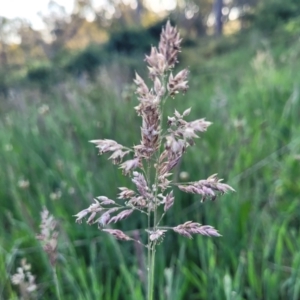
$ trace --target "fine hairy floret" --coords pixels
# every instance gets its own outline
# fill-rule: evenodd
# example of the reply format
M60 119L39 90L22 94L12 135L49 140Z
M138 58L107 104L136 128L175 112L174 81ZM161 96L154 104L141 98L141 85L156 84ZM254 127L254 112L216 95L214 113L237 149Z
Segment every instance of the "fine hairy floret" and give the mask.
M174 67L178 61L178 54L180 50L181 39L177 28L172 26L169 21L162 31L158 48L152 47L149 55L146 55L145 60L148 65L149 75L151 85L147 85L144 79L136 73L134 81L138 103L134 110L141 119L140 133L141 133L140 143L130 148L110 139L98 139L90 141L99 149L99 154L110 153L109 159L120 168L125 176L129 176L135 188L121 187L116 199L109 199L105 196L98 196L90 206L76 214L76 222L81 223L83 219L87 217L87 224L98 224L98 228L120 240L127 241L133 241L142 245L148 249L148 300L153 298L153 276L155 248L162 240L164 236L170 230L191 239L193 235L220 236L217 230L210 226L188 221L183 224L163 226L161 224L165 215L172 207L176 200L174 196L173 188L178 188L182 191L188 193L199 194L202 202L208 199L215 200L218 196L233 190L230 186L221 182L215 174L203 180L181 183L172 182L172 173L189 147L194 146L197 138L205 132L212 123L202 118L193 121L187 120L192 108L188 108L181 113L175 109L173 115L164 117L164 105L167 99L173 100L178 93L186 93L188 89L188 70L184 69L175 74L173 72ZM148 236L147 243L144 243L133 235L132 237L117 229L110 229L113 224L131 217L136 212L140 213L148 219L148 228L144 228Z
M44 251L45 251L48 256L50 263L52 267L55 266L57 258L57 246L58 232L56 229L57 223L53 216L51 215L50 214L46 207L44 207L42 212L41 213L41 217L42 221L40 225L40 230L41 228L40 234L35 237L39 240L40 240Z
M31 272L31 265L26 262L26 259L22 259L21 262L21 266L17 268L17 272L13 275L11 277L12 284L15 285L19 286L20 292L21 295L23 299L30 299L30 294L32 294L37 289L37 285L35 283L35 277Z

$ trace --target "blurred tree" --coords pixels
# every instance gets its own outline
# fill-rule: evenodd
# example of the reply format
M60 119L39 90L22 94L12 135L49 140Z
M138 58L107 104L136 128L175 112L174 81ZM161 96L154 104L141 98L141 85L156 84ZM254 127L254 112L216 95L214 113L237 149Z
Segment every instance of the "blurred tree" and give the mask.
M12 19L5 19L0 17L0 51L2 59L0 57L0 62L2 66L6 64L13 65L19 65L24 63L30 61L31 58L38 59L40 58L43 59L47 57L46 52L48 46L45 42L42 36L41 32L33 29L30 24L27 20L18 18Z
M191 37L192 36L196 37L205 35L207 30L207 20L211 12L212 12L213 0L176 0L176 6L175 10L171 13L172 19L176 20L177 25L181 28L185 29L187 34Z
M3 66L11 62L23 63L34 59L47 57L52 59L60 53L68 53L62 49L83 49L93 43L102 44L111 36L113 48L121 49L131 53L132 46L140 45L141 49L148 38L144 35L141 41L139 34L143 35L143 28L149 28L154 24L169 17L176 23L191 41L208 33L219 35L235 31L253 24L264 30L274 28L281 23L300 14L300 0L287 0L283 2L279 0L175 0L173 4L168 6L164 2L160 2L164 10L154 11L152 0L108 0L104 2L89 0L74 0L74 11L69 15L59 1L50 0L47 13L41 15L49 35L33 30L29 23L23 20L9 20L0 17L0 64ZM228 30L230 26L235 27L234 31ZM20 44L14 40L19 39ZM13 47L8 44L14 43Z
M7 63L7 47L9 32L8 28L9 26L9 21L8 19L4 17L0 17L0 62L1 66L5 66Z
M256 10L252 15L253 22L255 26L264 31L271 31L275 29L279 26L285 23L291 19L296 18L300 16L300 0L287 0L283 1L279 0L265 0L260 2Z
M135 11L135 20L134 20L136 24L141 24L142 22L142 16L145 10L145 8L142 0L138 0L136 1L137 5Z
M150 12L147 8L144 1L142 0L131 1L107 0L105 5L94 7L97 21L102 25L108 27L109 25L111 31L117 30L124 29L132 27L140 27L146 23L149 16Z
M75 16L76 16L82 19L85 19L91 22L95 20L95 9L91 0L74 0L74 10L72 15Z
M48 14L40 14L41 17L46 26L48 31L50 34L51 50L48 54L49 57L53 57L58 51L62 49L67 39L66 33L68 25L70 22L70 16L66 12L65 8L56 2L52 0L48 3Z
M214 5L215 23L215 35L219 36L222 35L223 31L223 15L222 11L223 7L223 0L215 0Z
M89 46L89 45L94 43L98 44L102 44L107 41L108 37L107 32L103 28L99 28L96 22L89 22L85 20L84 20L81 25L77 30L75 34L66 41L65 48L70 49L82 49Z
M34 30L28 22L24 20L20 20L19 27L18 25L17 33L20 39L20 42L19 47L22 51L24 58L25 61L31 60L29 59L33 57L36 59L41 58L45 58L47 51L47 45L43 39L41 33L41 32Z
M195 33L200 36L206 33L212 33L219 35L223 33L224 29L228 23L233 21L240 24L235 29L247 27L245 26L250 23L244 16L256 6L259 0L177 0L176 3L177 4L176 9L172 14L180 27L186 29L190 33ZM266 1L268 0L261 0Z

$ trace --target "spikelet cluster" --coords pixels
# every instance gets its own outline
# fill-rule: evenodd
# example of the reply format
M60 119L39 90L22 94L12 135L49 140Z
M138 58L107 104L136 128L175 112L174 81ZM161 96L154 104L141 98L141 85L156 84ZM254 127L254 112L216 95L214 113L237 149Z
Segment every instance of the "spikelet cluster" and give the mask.
M35 283L35 277L31 272L31 265L26 262L26 259L22 259L20 267L17 268L17 272L13 275L11 277L11 281L13 285L17 285L19 287L20 293L23 299L31 299L30 295L35 291L37 290L37 286Z
M41 228L40 234L35 237L41 242L43 249L46 253L49 259L51 266L54 267L56 263L57 257L58 232L56 229L57 225L57 221L54 218L49 212L46 207L44 207L41 213L41 218L42 220L40 226L40 230Z

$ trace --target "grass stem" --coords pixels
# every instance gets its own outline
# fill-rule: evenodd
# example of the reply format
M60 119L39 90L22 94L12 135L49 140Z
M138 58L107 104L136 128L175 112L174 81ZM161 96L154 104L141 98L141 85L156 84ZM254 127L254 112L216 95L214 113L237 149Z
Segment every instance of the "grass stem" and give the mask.
M59 285L57 274L56 268L54 265L53 270L53 275L55 286L57 299L59 300L63 299L61 297Z

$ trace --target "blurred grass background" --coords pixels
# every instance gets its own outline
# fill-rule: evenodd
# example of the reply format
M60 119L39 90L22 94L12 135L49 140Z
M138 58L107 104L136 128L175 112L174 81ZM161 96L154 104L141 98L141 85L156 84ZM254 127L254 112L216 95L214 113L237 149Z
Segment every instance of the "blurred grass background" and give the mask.
M186 154L176 173L187 172L190 180L203 179L216 173L235 189L236 193L225 195L215 202L200 203L199 197L176 191L175 205L165 219L165 224L176 225L189 219L214 226L223 234L221 238L196 237L191 241L170 232L158 248L156 270L156 299L176 300L183 299L300 299L300 238L299 234L300 196L300 44L298 26L290 30L292 24L282 26L275 33L264 35L257 29L217 39L206 37L183 47L178 68L190 67L189 93L170 100L166 107L170 115L175 108L180 112L192 106L190 120L203 117L214 123L209 129ZM104 156L99 157L96 150L89 140L110 138L128 146L138 142L140 137L140 121L133 108L137 103L131 83L135 70L146 75L146 67L142 60L143 56L129 57L114 55L107 63L92 71L91 77L81 76L73 77L52 66L44 66L46 77L29 70L26 78L21 75L8 75L7 80L17 82L1 99L0 116L1 161L0 202L0 299L18 299L17 289L11 284L10 277L15 271L21 258L26 257L38 284L37 299L54 299L55 291L49 263L35 236L39 231L40 213L44 204L59 222L59 254L57 270L63 299L143 299L143 288L138 275L138 254L134 244L118 242L91 226L75 224L73 215L90 205L94 196L105 195L115 200L119 187L131 184ZM118 223L118 228L130 233L144 224L139 215L134 214L127 221Z

